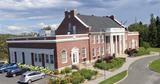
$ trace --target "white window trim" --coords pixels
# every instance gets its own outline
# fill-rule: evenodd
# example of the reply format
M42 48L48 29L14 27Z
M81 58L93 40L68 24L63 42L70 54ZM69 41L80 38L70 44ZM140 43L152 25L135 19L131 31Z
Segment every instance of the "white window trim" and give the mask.
M81 54L85 54L86 55L82 57L82 59L85 58L87 58L87 52L86 48L84 48L82 48L82 52L81 50L82 53L83 49L85 50L83 51L85 52Z
M65 51L66 53L66 61L61 63L63 63L63 64L68 62L68 58L67 60L68 55L66 50L64 48L61 52L61 62L62 60L62 51Z

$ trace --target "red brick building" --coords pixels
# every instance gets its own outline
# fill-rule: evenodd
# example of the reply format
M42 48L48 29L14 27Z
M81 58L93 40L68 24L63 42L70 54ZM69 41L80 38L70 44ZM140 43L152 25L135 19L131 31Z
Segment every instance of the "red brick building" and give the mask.
M22 63L29 64L37 66L41 66L46 67L52 69L61 69L65 67L80 64L93 62L99 58L106 56L112 56L114 53L117 57L120 56L125 56L124 51L128 48L138 48L139 46L139 33L137 32L130 32L125 29L124 26L119 23L114 17L115 16L105 16L83 15L79 14L74 10L70 10L72 11L65 11L65 16L62 22L59 26L57 30L55 31L55 35L47 34L42 35L35 37L16 38L12 38L7 40L10 59L11 64L12 63Z

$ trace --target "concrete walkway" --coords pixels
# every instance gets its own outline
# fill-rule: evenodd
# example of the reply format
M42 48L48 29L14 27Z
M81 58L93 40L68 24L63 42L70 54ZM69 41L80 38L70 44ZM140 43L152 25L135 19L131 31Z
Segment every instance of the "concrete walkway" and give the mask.
M129 66L134 62L139 59L146 57L155 56L160 55L157 53L155 53L151 55L147 55L138 57L128 57L126 58L126 62L124 63L122 67L112 72L108 71L100 70L98 68L99 73L103 74L103 75L99 77L94 80L92 80L86 83L89 84L97 84L104 80L109 78L123 71L128 70Z

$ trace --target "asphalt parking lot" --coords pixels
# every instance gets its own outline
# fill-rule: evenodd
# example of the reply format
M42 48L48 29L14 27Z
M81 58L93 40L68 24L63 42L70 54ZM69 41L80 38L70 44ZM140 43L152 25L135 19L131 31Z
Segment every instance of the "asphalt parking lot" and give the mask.
M20 84L18 83L17 83L20 77L21 76L11 77L7 77L6 78L5 73L1 74L0 75L0 84ZM43 79L41 79L33 82L30 84L47 84L48 78L50 77L47 76Z

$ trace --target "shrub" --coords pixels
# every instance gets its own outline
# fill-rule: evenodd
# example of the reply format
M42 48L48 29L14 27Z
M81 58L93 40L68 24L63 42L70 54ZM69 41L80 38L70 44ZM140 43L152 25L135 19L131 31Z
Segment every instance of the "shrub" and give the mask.
M150 53L150 51L149 50L144 48L145 47L140 47L138 51L137 56L145 55Z
M54 74L57 75L59 74L59 71L58 70L54 70Z
M146 49L150 48L150 44L147 42L143 41L141 44L141 47L144 47Z
M105 62L107 61L103 61L100 63L95 63L94 67L96 67L100 69L106 70L118 68L122 66L125 61L125 59L123 58L115 58L111 60L110 63Z
M96 71L95 71L88 69L82 69L79 71L82 76L86 79L90 80L92 77L92 76L97 74Z
M72 69L68 67L67 67L63 70L65 70L65 73L70 73Z
M73 72L71 76L72 79L71 80L72 84L78 84L84 82L84 77L82 76L81 75L79 72Z

